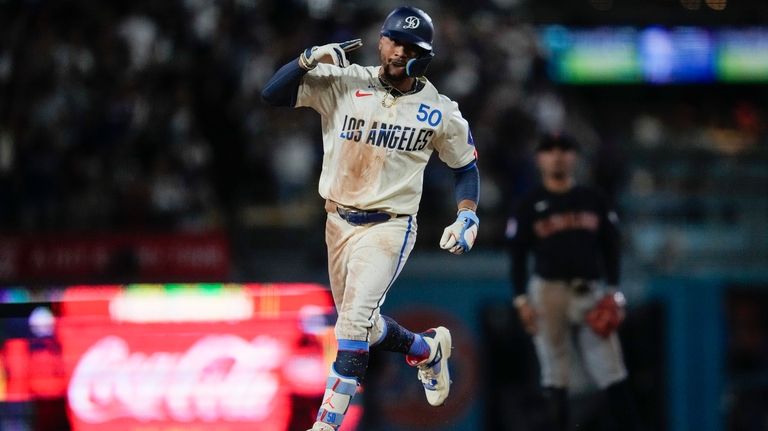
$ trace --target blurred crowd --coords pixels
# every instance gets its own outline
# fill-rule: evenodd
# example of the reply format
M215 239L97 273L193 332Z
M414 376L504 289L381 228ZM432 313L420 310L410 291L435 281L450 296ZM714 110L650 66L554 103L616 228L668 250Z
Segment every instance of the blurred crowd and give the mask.
M116 2L26 0L0 3L0 219L4 231L161 230L194 230L248 228L250 223L277 223L295 207L322 211L316 189L321 149L318 116L312 112L270 108L260 101L259 91L274 71L308 46L362 36L365 46L351 57L360 64L377 64L376 42L383 17L400 2L209 0L184 0ZM650 100L634 106L618 96L563 91L546 77L546 52L537 40L536 29L513 2L490 1L478 2L415 2L431 13L437 28L435 47L437 55L427 74L441 92L455 100L470 123L479 151L482 180L481 215L489 228L481 229L485 244L500 244L505 215L537 180L530 152L539 133L564 129L581 140L591 166L585 174L617 198L628 183L639 193L653 192L653 172L631 172L627 167L627 147L661 148L671 143L712 142L711 151L734 154L765 143L764 113L753 104L734 102L720 108L724 113L707 117L695 99L682 106L676 99L663 112ZM426 171L421 217L449 214L453 206L451 173L437 163ZM715 119L709 135L700 134ZM595 109L595 99L606 102ZM642 88L634 99L643 100Z
M332 18L331 2L282 2L190 0L114 3L75 0L63 2L35 1L0 3L0 194L3 203L0 215L5 229L26 231L143 228L206 229L236 219L243 208L291 204L314 195L321 147L317 117L307 112L300 114L267 108L258 98L260 88L277 68L307 46L361 35L367 44L353 59L363 64L375 64L379 24L396 2L335 5ZM518 156L530 144L537 129L559 127L564 109L543 83L531 78L541 60L532 27L517 22L513 15L494 13L495 5L476 5L468 16L457 2L429 10L438 25L437 57L428 74L441 91L458 101L487 157L484 190L486 206L499 204L501 186L492 173L507 163L523 163ZM438 170L426 176L426 205L451 206L450 178ZM446 188L447 194L429 194Z

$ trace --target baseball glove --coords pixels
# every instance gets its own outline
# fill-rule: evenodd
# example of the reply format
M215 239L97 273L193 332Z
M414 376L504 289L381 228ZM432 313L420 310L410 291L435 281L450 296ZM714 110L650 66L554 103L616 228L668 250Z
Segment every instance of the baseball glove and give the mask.
M588 326L598 335L603 338L606 338L617 329L624 318L624 300L623 295L619 292L608 294L598 301L592 309L586 314L585 321Z

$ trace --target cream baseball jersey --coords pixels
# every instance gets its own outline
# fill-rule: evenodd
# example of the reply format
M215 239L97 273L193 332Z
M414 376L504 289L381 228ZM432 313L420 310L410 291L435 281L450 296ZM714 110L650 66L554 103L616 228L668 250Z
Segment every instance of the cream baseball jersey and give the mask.
M417 214L422 191L424 169L433 151L437 151L441 160L452 168L462 168L476 159L476 153L467 121L462 117L457 104L439 93L428 80L419 92L401 96L394 100L379 82L379 66L364 67L354 64L345 68L327 64L320 64L305 75L299 88L296 107L309 107L321 114L324 154L318 192L322 197L346 206L367 210L381 210L399 214Z

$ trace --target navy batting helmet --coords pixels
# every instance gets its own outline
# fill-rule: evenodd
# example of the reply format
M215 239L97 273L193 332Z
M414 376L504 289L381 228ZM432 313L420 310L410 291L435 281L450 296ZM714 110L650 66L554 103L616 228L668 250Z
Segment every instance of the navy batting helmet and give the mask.
M406 6L393 10L387 17L382 25L381 34L395 40L413 44L428 52L432 52L432 45L434 30L431 18L422 9Z
M432 48L434 30L432 19L422 10L414 7L404 6L393 10L387 17L382 26L381 35L400 42L409 43L421 48L424 52L418 58L409 60L406 66L406 71L409 76L420 76L424 74L429 63L434 55Z

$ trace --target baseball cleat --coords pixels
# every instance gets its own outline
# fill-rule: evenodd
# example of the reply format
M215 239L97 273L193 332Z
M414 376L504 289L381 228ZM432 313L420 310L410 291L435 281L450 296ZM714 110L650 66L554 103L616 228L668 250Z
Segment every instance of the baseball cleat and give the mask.
M441 326L427 331L421 334L430 348L430 357L414 363L413 358L407 357L406 359L409 364L418 368L418 379L423 383L428 403L433 406L439 406L443 404L448 396L451 383L448 364L448 360L451 356L452 344L451 334L447 328Z
M321 422L317 421L319 422L315 422L312 428L306 431L335 431L335 429L330 425L326 423Z

